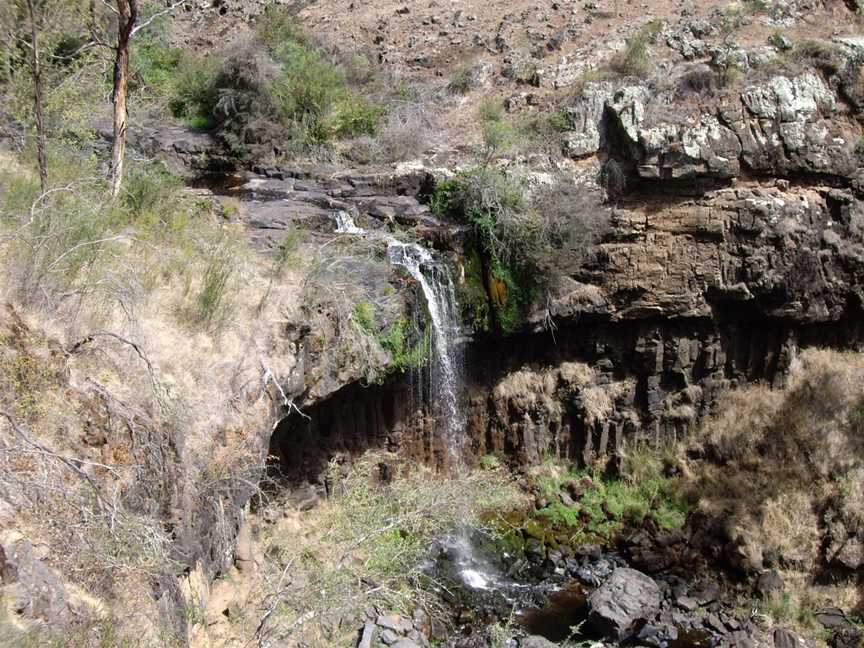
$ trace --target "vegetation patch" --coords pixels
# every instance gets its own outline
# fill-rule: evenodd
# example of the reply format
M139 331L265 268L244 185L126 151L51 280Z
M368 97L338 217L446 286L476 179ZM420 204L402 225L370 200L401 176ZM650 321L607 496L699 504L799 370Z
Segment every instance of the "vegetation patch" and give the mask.
M529 526L545 537L565 539L570 542L598 541L604 543L612 541L626 528L639 528L648 523L658 530L673 530L683 527L690 509L683 486L677 478L666 475L664 469L671 459L662 457L649 449L639 447L632 450L626 460L620 475L613 477L604 476L597 470L576 470L551 460L534 471L541 506L532 515Z

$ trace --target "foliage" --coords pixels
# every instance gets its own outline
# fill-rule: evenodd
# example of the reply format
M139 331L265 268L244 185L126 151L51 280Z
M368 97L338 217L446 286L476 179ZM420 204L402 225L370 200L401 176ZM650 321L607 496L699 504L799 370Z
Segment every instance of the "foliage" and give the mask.
M191 316L186 320L211 329L228 314L230 280L237 267L238 243L207 217L206 207L183 195L180 181L160 168L142 164L132 165L121 197L116 203L107 199L103 180L99 178L95 162L60 156L52 153L54 186L51 193L42 197L35 177L16 174L0 175L0 227L8 236L2 250L4 262L8 265L6 287L24 302L55 308L71 297L90 300L95 306L118 304L129 314L146 294L177 278L185 287L191 303L179 310Z
M390 366L394 369L403 372L410 369L416 369L426 364L429 358L430 336L431 334L429 330L416 342L412 344L410 339L411 335L410 324L406 319L400 318L385 332L380 335L378 339L381 346L389 352L391 357Z
M604 235L609 226L609 212L600 206L599 198L562 180L538 193L532 202L526 198L526 187L521 180L489 166L482 166L439 184L429 202L436 215L466 221L472 226L474 247L480 261L479 266L472 261L472 253L468 253L469 303L476 328L483 330L484 306L476 297L474 285L481 281L488 296L488 303L500 330L508 332L517 328L537 298L544 281L558 274L578 270L594 243Z
M428 352L430 340L428 331L423 336L418 334L407 319L400 317L385 329L380 329L377 322L376 308L370 301L362 300L355 305L353 317L362 330L374 338L377 344L389 354L389 359L388 369L392 371L403 371L420 368L428 362Z
M456 479L444 477L428 468L401 461L396 455L382 452L367 452L346 465L334 459L327 470L327 483L332 484L332 497L324 504L294 520L263 529L264 559L257 570L260 586L252 591L248 604L269 610L275 599L278 603L268 621L268 639L309 641L310 645L344 645L354 637L324 642L317 633L332 619L360 613L371 605L408 614L418 606L439 619L439 598L424 571L422 558L433 538L440 538L465 526L485 529L490 535L497 532L483 517L487 511L508 511L522 504L523 499L507 471L497 468L467 472ZM248 637L254 632L259 619L256 614L241 635ZM279 575L290 568L292 577L274 591Z
M386 112L349 87L343 70L331 61L324 50L315 46L288 12L270 8L258 23L254 34L248 39L207 57L185 55L168 46L158 32L137 47L135 60L142 89L163 98L172 114L193 126L216 129L235 154L245 159L304 150L339 139L374 134Z

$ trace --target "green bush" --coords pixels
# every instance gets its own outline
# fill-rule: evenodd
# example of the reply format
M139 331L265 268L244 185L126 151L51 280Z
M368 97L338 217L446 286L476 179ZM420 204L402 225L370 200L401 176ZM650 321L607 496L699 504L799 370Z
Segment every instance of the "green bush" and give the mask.
M287 12L270 8L259 22L250 38L206 58L188 55L168 46L158 33L135 49L136 78L147 92L163 97L171 114L192 126L216 130L235 155L244 160L303 151L330 143L333 139L375 134L386 111L349 87L345 72L331 61L326 51L316 46ZM355 78L359 73L352 68L351 73Z
M521 181L489 166L483 166L439 184L430 200L431 209L437 216L465 221L472 226L473 246L480 259L480 268L473 268L470 276L481 280L489 297L488 304L499 329L506 332L515 331L530 311L546 281L561 273L571 273L580 267L595 242L604 235L609 226L609 211L600 206L599 197L562 181L537 194L532 202L525 198L526 189ZM476 317L484 311L472 297L472 319L478 330L485 330Z

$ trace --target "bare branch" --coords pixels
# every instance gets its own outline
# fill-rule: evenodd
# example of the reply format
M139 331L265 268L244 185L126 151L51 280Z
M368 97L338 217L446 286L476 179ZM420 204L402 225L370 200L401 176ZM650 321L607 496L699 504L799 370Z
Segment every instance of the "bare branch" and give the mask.
M158 12L132 29L131 35L133 35L152 24L156 20L161 17L172 12L180 6L186 3L189 0L178 0L165 9Z
M91 477L76 464L77 459L64 456L54 452L30 438L29 436L10 414L4 411L0 410L0 416L6 419L14 432L28 445L34 448L47 456L54 458L60 462L89 484L97 498L101 506L113 511L113 506L104 499L98 486Z

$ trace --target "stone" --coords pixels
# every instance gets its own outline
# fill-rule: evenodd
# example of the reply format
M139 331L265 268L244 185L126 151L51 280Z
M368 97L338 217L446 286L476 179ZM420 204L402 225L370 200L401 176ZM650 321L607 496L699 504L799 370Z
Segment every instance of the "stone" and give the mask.
M760 595L764 597L776 592L782 592L785 587L784 581L780 574L775 570L770 570L761 574L758 579L756 585L756 592Z
M399 641L392 645L392 648L423 648L413 641L409 639L400 639Z
M717 600L720 593L720 588L718 583L712 580L703 580L692 590L691 595L700 605L707 605Z
M655 616L660 607L662 599L660 589L654 580L639 571L627 568L619 568L614 571L607 581L589 597L589 621L593 628L605 636L618 640L624 640L630 636L637 622L641 620L649 620Z
M687 596L679 596L676 600L676 605L683 610L692 612L699 608L700 606L697 600L691 597Z
M824 627L828 629L834 629L848 626L850 623L846 615L841 609L832 607L818 608L814 613L815 619Z
M857 570L864 565L864 541L857 537L850 537L844 544L840 550L835 556L835 560L845 567L851 570Z
M555 643L541 636L535 635L524 637L520 642L520 648L558 648L558 644Z
M413 622L397 614L392 614L388 615L380 615L376 621L376 625L382 628L391 630L401 635L407 634L409 632L413 629Z

